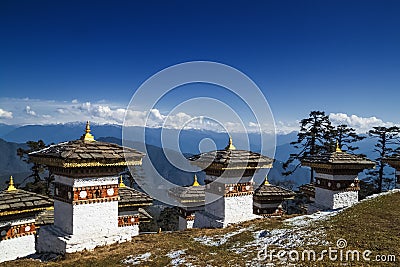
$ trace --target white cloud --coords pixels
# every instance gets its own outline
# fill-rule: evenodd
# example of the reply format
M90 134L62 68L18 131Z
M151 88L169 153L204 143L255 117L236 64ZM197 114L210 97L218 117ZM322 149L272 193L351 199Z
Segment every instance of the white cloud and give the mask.
M33 116L36 116L37 115L35 111L32 110L30 106L26 106L25 109L26 114Z
M78 100L77 99L73 99L71 102L71 103L76 104L78 103Z
M343 113L330 113L329 117L333 125L345 124L353 128L359 133L365 133L374 127L379 126L389 127L395 125L393 122L385 122L381 119L374 117L360 117L356 115L350 115Z
M251 127L259 127L259 124L253 122L249 122L248 126Z
M13 118L13 113L9 111L3 110L5 109L0 108L0 118L5 119L9 119Z
M264 133L273 133L271 125L265 125L260 128L256 122L244 122L243 126L239 120L231 121L223 116L208 118L205 116L193 114L187 111L177 110L171 114L163 113L158 109L154 108L148 111L140 110L127 110L123 105L104 101L94 102L62 101L31 99L0 98L0 104L3 108L0 112L1 117L13 118L8 123L21 125L30 124L52 124L73 122L90 120L95 123L102 124L117 124L122 125L125 117L125 125L132 126L163 127L177 129L193 129L210 130L220 132L228 131L233 132L241 132L245 131L254 132L258 132L261 128Z

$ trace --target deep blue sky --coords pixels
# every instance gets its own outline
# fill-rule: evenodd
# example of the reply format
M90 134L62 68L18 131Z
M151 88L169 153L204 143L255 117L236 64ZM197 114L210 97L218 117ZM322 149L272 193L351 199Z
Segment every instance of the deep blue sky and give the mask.
M314 109L322 109L328 112L354 114L363 117L376 116L385 121L399 122L400 74L400 1L245 1L239 2L225 1L11 1L1 0L0 8L0 97L17 98L31 98L62 101L93 101L105 100L127 105L135 89L150 76L168 66L191 60L209 60L228 64L242 71L255 81L265 94L277 119L287 121L301 119Z

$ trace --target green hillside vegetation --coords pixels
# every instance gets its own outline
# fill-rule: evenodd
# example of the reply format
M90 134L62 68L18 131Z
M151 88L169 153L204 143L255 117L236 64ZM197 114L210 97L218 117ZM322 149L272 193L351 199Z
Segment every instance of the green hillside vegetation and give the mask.
M301 244L293 248L299 252L305 249L312 249L318 252L336 246L336 241L341 238L347 240L347 249L362 251L367 250L371 251L370 259L375 259L375 255L393 255L400 261L400 200L400 191L364 201L339 213L335 216L308 222L303 219L292 225L283 221L290 217L266 219L259 219L222 229L193 229L180 232L141 235L133 238L132 242L107 246L79 253L69 254L57 261L44 263L32 260L21 260L0 264L0 266L120 266L208 266L245 266L261 264L265 265L269 262L256 259L261 247L256 242L264 239L262 235L272 238L281 234L281 238L276 240L275 244L289 242ZM311 262L306 260L297 262L296 266L344 266L345 262L331 261L326 257L321 261ZM398 262L388 262L364 261L361 257L360 261L355 261L346 266L398 266ZM275 260L276 266L287 266L287 264ZM290 216L293 222L297 217ZM270 248L280 249L277 245Z

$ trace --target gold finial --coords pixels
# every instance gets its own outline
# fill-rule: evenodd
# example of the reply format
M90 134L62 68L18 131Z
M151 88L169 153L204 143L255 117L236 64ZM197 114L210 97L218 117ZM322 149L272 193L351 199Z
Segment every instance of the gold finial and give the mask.
M14 177L10 176L9 186L7 190L8 191L14 191L18 189L14 186L13 178Z
M342 152L342 151L339 145L339 143L337 140L336 145L336 152Z
M90 123L91 122L87 121L85 130L85 134L82 135L81 140L86 141L95 141L94 137L91 133L90 135L91 130L90 127Z
M264 185L270 185L270 184L268 180L268 176L265 177Z
M120 189L122 187L126 187L126 186L123 181L122 175L120 175L119 185Z
M226 150L234 150L237 148L232 144L232 140L231 136L229 136L229 140L228 144L225 149Z
M192 185L193 186L200 186L200 184L198 182L196 174L194 176L194 181Z

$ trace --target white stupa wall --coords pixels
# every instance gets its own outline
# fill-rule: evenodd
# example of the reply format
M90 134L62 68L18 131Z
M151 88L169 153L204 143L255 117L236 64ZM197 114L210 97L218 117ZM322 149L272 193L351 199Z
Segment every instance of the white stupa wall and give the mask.
M232 196L219 196L215 194L206 191L205 194L206 203L204 212L196 212L195 221L192 227L199 228L218 228L225 227L231 224L242 222L254 219L260 217L253 214L253 194L246 195ZM216 200L210 203L209 200Z
M67 234L82 235L99 235L111 233L115 233L118 228L118 201L114 201L97 203L79 204L77 205L57 200L54 200L54 225L58 227ZM55 178L55 182L61 183L73 187L81 187L105 185L114 185L118 184L118 177L107 177L93 178L77 179L56 175Z
M13 260L27 256L36 253L35 246L35 234L30 234L32 235L27 235L8 239L0 241L0 262L3 262ZM33 223L35 219L31 218L32 219L24 219L12 221L10 222L12 226L17 225L28 223Z
M315 188L315 206L319 207L323 207L327 209L335 209L347 207L351 206L358 202L358 191L335 190L331 190L324 188L320 188L317 181ZM358 179L358 174L346 175L335 175L320 173L316 173L315 177L329 180L334 181L339 181L343 180L350 181L354 181Z
M35 247L35 235L25 235L27 236L18 237L0 241L0 262L8 261L13 260L27 256L35 253L36 252Z
M317 187L315 189L315 204L322 207L326 207L328 209L335 209L347 207L351 206L358 202L358 191L334 191Z
M112 202L97 203L78 205L74 205L72 210L73 222L73 229L72 233L75 235L106 235L118 231L118 201L110 201Z
M253 214L253 195L245 195L241 196L232 196L224 198L225 214L225 223L236 223L254 219L258 217Z

